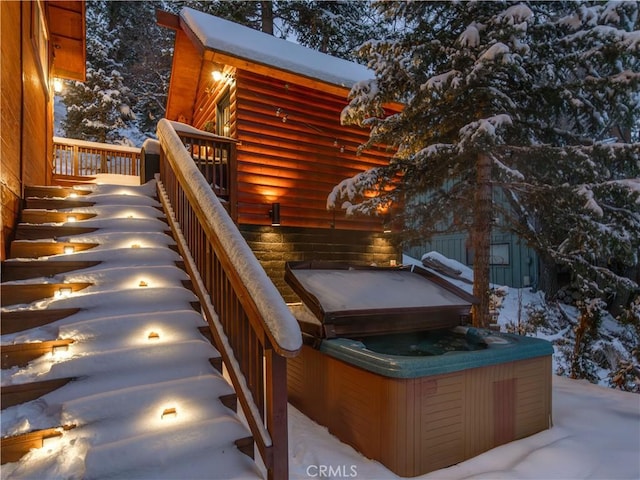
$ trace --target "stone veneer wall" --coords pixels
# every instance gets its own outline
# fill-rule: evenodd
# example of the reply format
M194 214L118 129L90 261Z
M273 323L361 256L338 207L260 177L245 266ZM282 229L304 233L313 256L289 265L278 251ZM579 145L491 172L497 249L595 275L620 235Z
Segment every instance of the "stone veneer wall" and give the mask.
M393 260L401 264L401 249L393 244L390 236L384 233L346 230L293 227L280 227L245 225L240 225L239 229L265 270L287 302L297 302L299 298L284 281L285 262L319 260L364 265L390 266Z

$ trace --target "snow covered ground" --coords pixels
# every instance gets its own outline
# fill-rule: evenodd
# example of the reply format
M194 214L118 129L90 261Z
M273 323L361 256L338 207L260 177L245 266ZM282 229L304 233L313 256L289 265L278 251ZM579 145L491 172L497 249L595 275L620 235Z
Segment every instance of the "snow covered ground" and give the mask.
M181 479L240 478L256 474L251 464L212 456L206 442L217 441L217 427L194 431L179 426L181 421L204 422L213 407L199 410L199 397L208 402L212 388L226 391L227 387L198 377L202 362L196 358L201 349L205 361L212 348L193 336L198 321L188 307L193 296L179 287L185 273L171 265L176 256L167 247L166 224L155 219L157 212L146 195L154 188L149 184L138 187L98 187L94 200L127 192L128 200L79 210L103 214L82 222L102 229L78 241L101 241L100 247L75 254L77 259L100 259L106 263L80 273L67 274L66 280L90 280L97 285L61 301L66 306L91 306L97 316L88 319L85 312L50 326L1 337L2 343L38 341L57 333L63 338L72 337L77 341L64 355L48 355L26 368L3 371L2 385L29 381L78 374L80 368L90 368L88 381L76 382L28 404L2 411L2 435L73 421L79 427L64 434L61 440L31 453L18 462L1 466L2 479L102 478L111 475L115 478ZM640 478L640 396L561 377L553 377L553 429L501 446L460 464L416 478L425 479L586 479ZM375 461L368 460L290 406L289 413L290 479L330 478L393 479L400 478ZM174 403L182 395L191 414L180 417L160 436L159 431L165 427L156 414L168 401L152 383L149 370L156 359L164 368L153 370L153 378L169 375L166 381L174 382ZM145 313L136 310L127 300L143 276L149 281ZM150 328L160 331L160 336L191 347L154 349L147 347ZM503 302L502 316L514 316L517 303L510 294ZM136 276L129 278L122 267L135 261L140 265ZM118 394L109 394L109 384L94 381L97 374L118 386ZM177 456L168 459L158 453L169 447ZM168 312L181 312L179 323ZM133 368L139 361L150 368ZM118 468L129 461L133 469ZM140 236L142 226L151 230ZM135 241L141 248L129 248ZM147 468L139 467L146 460Z

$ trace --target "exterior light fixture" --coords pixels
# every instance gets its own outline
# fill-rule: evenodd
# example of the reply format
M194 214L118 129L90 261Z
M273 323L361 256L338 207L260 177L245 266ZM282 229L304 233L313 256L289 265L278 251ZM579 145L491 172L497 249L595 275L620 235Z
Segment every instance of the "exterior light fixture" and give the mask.
M68 196L71 198L77 198L78 196L78 194L74 192L71 192Z
M161 414L161 418L162 420L167 419L175 419L177 416L177 411L175 407L171 407L169 408L165 408Z
M135 243L131 245L131 247L132 249L136 249L140 248L140 244Z
M280 226L280 203L272 203L272 206L270 212L269 210L269 215L271 219L272 223L270 224L273 226Z
M212 73L213 80L217 82L221 80L223 77L223 75L221 71L219 70L213 70Z
M61 79L59 78L54 78L53 81L53 88L55 93L61 93L63 89L63 83Z
M75 247L73 246L65 246L63 249L64 254L70 254L74 253L75 249Z
M148 283L146 281L142 280L139 283L139 287L147 287L148 285Z
M75 215L68 215L67 218L67 222L71 223L76 222L77 218Z
M151 341L152 340L159 340L160 338L160 336L158 332L153 331L149 333L147 338Z

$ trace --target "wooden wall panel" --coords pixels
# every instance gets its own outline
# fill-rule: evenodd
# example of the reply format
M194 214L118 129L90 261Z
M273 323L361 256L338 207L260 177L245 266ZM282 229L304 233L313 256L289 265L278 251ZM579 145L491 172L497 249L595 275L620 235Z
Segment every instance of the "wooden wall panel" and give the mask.
M390 153L383 150L356 155L357 147L368 139L368 132L355 127L340 126L340 113L347 103L346 99L245 71L238 71L236 76L237 86L237 134L241 144L238 148L238 201L239 223L268 224L267 213L271 202L280 202L282 224L290 226L323 227L333 222L334 213L326 210L326 200L333 187L342 180L373 166L387 164ZM345 218L341 210L335 213L341 218L341 228L379 231L383 228L381 219L368 217Z
M2 234L0 248L0 258L5 260L8 247L7 243L11 236L17 220L21 193L20 166L21 120L20 116L21 108L21 29L15 27L20 25L21 17L22 2L0 2L0 53L2 58L0 76L1 81L0 96L0 154L2 165L0 171L1 178L0 185Z
M335 225L338 217L341 229L382 231L382 219L374 217L345 217L344 211L331 212L326 210L326 200L333 187L341 181L373 166L387 164L391 153L382 148L357 156L356 149L368 139L368 132L356 127L344 127L340 125L340 113L348 101L344 98L227 66L223 72L230 78L217 82L213 81L210 72L221 66L205 61L199 77L193 112L193 125L201 130L208 121L215 120L215 103L228 88L231 96L231 113L230 136L239 139L237 165L237 188L238 224L268 225L270 205L274 202L280 202L282 224L288 226L325 228L329 225Z
M35 2L25 2L22 19L23 29L22 41L23 93L23 100L24 104L22 122L22 162L23 184L36 185L46 184L46 160L48 140L47 135L47 127L49 92L43 78L39 59L36 53L34 43L30 35L31 23L31 14L30 9L35 7ZM45 74L48 78L48 70Z

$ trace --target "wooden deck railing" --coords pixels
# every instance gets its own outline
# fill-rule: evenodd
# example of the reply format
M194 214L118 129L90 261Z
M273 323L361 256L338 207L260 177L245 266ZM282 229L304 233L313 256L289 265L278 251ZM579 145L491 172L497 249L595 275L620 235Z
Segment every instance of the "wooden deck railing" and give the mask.
M162 119L158 125L158 137L161 145L160 172L158 185L159 195L165 207L180 250L200 301L216 345L222 356L258 450L266 467L270 479L288 479L287 393L286 358L297 355L302 345L299 327L279 293L264 271L211 187L211 181L200 172L201 165L194 161L184 142L185 136L195 132L176 132L176 124Z
M140 171L140 148L130 147L92 142L58 137L53 138L53 161L52 170L54 175L71 176L89 176L101 173L131 175L138 176Z

